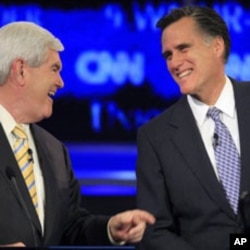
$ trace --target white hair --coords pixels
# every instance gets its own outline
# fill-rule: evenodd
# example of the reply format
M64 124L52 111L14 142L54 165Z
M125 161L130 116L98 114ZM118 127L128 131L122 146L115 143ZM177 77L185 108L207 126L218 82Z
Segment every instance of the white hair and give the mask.
M30 22L22 21L17 22L13 22L1 27L0 30L0 85L4 84L9 74L11 64L14 60L18 58L22 58L29 66L33 67L37 67L44 63L49 49L57 51L63 51L64 47L60 40L57 38L50 32L44 28L34 23Z

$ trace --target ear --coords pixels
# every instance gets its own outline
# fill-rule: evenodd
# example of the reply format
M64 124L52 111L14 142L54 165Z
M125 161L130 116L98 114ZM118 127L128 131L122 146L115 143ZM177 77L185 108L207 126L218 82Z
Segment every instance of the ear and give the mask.
M17 82L22 85L24 85L24 64L25 64L23 59L19 58L15 59L12 63L11 68L11 73L14 80L15 78L15 82Z
M224 58L222 57L224 57L225 45L224 41L222 37L216 37L214 40L214 50L217 56L218 57Z

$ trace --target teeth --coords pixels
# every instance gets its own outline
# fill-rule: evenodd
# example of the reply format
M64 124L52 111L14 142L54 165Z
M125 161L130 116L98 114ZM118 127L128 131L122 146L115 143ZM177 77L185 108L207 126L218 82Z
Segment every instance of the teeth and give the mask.
M48 95L52 97L55 96L55 92L51 92L53 91L49 92L49 94Z
M182 78L190 74L191 72L191 70L186 70L180 74L178 74L178 77Z

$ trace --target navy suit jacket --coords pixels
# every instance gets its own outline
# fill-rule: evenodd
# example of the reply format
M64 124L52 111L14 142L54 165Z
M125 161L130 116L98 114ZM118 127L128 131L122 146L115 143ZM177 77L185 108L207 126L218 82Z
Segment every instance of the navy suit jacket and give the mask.
M44 233L42 236L40 223L30 197L23 178L18 166L11 148L0 123L0 227L0 245L12 243L21 241L28 246L35 246L35 237L39 246L79 245L110 245L107 234L107 222L109 218L105 216L94 216L87 211L80 207L80 203L81 197L78 183L72 171L69 157L66 149L64 145L50 134L40 127L36 125L31 125L31 129L34 139L44 180L45 190L45 226ZM29 220L13 182L6 172L6 168L11 168L15 176L16 182L30 215L31 221ZM34 233L31 232L34 227Z
M172 250L224 250L229 249L229 234L242 232L242 222L240 216L236 216L232 210L225 196L221 186L214 172L211 162L207 153L193 115L187 101L187 97L183 96L180 100L167 110L140 128L138 132L137 191L137 203L139 208L147 210L155 215L157 220L155 225L148 227L143 240L137 249ZM233 80L233 84L238 120L241 154L241 192L250 190L250 83L238 83Z

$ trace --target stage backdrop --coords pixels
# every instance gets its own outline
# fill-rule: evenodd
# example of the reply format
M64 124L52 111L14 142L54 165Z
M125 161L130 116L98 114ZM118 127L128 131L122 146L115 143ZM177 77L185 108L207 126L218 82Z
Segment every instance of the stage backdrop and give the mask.
M119 3L120 1L105 1L101 4L97 5L90 1L85 5L71 5L67 8L66 1L62 1L65 5L33 4L23 2L22 4L0 4L0 24L3 25L10 22L23 20L32 21L48 29L61 39L65 47L65 51L61 53L63 64L62 76L66 86L55 96L54 115L49 119L40 124L67 144L72 160L73 167L82 187L83 194L90 195L132 195L136 194L135 181L135 171L136 151L135 142L137 128L143 124L173 103L180 97L179 89L170 76L166 69L165 62L161 55L160 32L155 26L157 20L171 9L178 6L178 2L171 2L165 1L154 3L150 1L139 4L135 1ZM250 80L250 48L249 44L250 30L250 9L235 2L223 3L210 1L210 5L221 14L228 25L232 39L232 52L226 67L227 72L230 76L239 80Z

